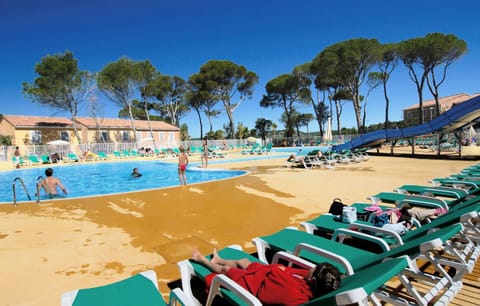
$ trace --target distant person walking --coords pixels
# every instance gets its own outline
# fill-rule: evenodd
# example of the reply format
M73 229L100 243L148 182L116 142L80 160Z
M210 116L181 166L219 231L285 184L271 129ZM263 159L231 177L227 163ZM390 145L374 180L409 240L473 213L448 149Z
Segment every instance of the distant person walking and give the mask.
M178 174L181 186L182 185L187 185L186 175L185 174L188 163L188 156L185 152L185 150L183 146L180 146L179 149L180 153L178 156Z
M58 187L62 190L64 194L67 194L67 191L65 187L64 187L59 179L53 176L53 169L48 167L45 171L46 178L41 180L37 185L37 195L41 194L39 190L43 188L46 193L51 196L56 196L57 194L57 187Z
M208 149L207 140L204 140L202 146L202 154L201 156L202 168L207 168L208 164Z
M18 146L16 146L14 153L14 163L16 167L16 168L20 168L21 156L21 154Z

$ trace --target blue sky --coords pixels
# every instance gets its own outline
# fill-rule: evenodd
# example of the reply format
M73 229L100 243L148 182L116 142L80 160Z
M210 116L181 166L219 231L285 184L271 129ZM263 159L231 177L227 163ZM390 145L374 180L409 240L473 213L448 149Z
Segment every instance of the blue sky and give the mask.
M142 0L64 1L2 0L0 6L0 114L69 116L29 101L22 95L22 81L33 82L35 77L34 66L45 55L72 51L82 70L99 71L107 64L125 56L135 60L150 60L161 73L186 78L198 72L201 65L212 59L230 60L258 74L260 79L252 99L244 101L234 114L234 120L253 129L256 118L262 117L272 120L281 128L280 117L283 110L260 108L259 103L268 81L282 74L291 72L295 66L310 61L327 46L345 40L356 38L376 38L382 43L396 42L434 32L453 34L467 42L469 52L450 68L446 82L440 89L440 96L446 96L462 92L471 94L480 92L478 75L480 48L480 28L477 23L479 5L474 1L376 1L328 1L308 0L290 1L280 0L166 1ZM389 89L391 104L390 119L402 120L402 109L417 102L416 88L401 64L392 76ZM370 94L367 124L382 122L384 117L384 103L381 89ZM190 136L199 137L198 120L193 112L181 120L189 125ZM108 100L104 99L104 117L116 117L120 108ZM342 117L342 126L352 127L356 124L349 104ZM214 131L229 122L225 113L214 121ZM309 130L318 130L316 123L311 122ZM311 112L311 107L300 108L299 112ZM89 116L84 106L80 115ZM425 90L425 100L432 96ZM204 130L209 127L205 117Z

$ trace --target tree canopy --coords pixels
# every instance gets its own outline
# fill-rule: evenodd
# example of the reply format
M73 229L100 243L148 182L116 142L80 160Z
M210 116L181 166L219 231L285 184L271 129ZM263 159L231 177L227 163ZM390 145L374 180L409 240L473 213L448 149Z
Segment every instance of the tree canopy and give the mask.
M293 116L296 103L301 103L305 104L310 102L310 92L307 86L304 85L309 81L301 75L289 74L283 74L274 79L270 80L265 87L266 93L263 97L260 103L260 106L265 108L270 107L274 108L277 107L283 108L285 117L286 131L285 133L286 137L293 137L294 125Z
M71 114L75 135L79 144L81 140L76 124L76 120L79 110L79 105L87 99L88 95L95 89L92 76L86 71L81 71L78 66L78 62L74 57L72 52L68 51L62 54L48 55L42 58L40 62L35 65L35 72L39 75L35 78L33 83L23 82L23 92L28 99L35 103L39 103L58 110Z
M201 66L196 82L197 81L203 83L202 88L208 89L214 99L223 103L225 111L229 119L230 138L235 137L235 130L233 113L243 100L252 97L254 85L258 83L258 77L254 72L248 71L245 67L226 60L212 60ZM238 99L235 103L231 100L238 95Z
M369 71L379 60L380 43L375 39L358 38L341 42L330 46L323 50L313 61L313 66L318 72L322 72L326 70L329 81L327 84L335 81L341 85L350 95L352 100L356 120L358 129L362 131L361 108L362 110L360 88L365 79ZM330 64L325 64L326 61Z

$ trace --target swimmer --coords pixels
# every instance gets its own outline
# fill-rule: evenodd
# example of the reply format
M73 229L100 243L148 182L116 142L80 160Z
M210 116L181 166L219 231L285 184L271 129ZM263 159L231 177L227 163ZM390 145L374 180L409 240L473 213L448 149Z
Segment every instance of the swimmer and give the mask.
M65 195L67 194L67 191L65 187L64 187L59 179L53 176L53 169L48 167L45 171L46 178L41 180L37 185L37 195L41 194L39 190L43 188L46 193L51 196L56 196L57 194L57 186L62 190Z
M140 174L138 168L133 168L133 170L131 174L131 176L137 178L142 176L141 172Z

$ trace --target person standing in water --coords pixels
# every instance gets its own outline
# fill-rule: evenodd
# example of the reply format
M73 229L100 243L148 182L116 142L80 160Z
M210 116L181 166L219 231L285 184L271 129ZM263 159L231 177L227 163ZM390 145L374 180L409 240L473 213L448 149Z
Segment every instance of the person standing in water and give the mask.
M207 140L204 140L202 146L202 154L201 156L202 168L207 168L208 164L208 149Z
M57 194L57 186L62 190L65 195L67 194L67 190L66 189L62 184L59 179L53 176L53 169L48 167L45 171L46 178L41 180L37 185L37 195L41 194L39 190L43 188L46 193L51 196L56 196Z
M179 149L180 153L178 156L178 173L181 186L182 185L187 185L186 175L185 174L188 163L188 156L185 152L185 150L183 146L180 146Z

